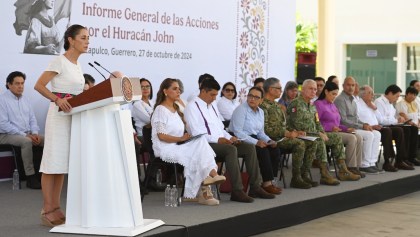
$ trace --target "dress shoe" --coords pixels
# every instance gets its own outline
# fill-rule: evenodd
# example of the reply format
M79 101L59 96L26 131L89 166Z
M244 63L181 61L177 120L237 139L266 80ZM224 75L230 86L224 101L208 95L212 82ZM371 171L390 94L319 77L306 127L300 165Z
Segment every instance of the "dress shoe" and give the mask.
M400 162L397 162L393 165L400 170L414 170L414 167L410 166L403 161L398 161Z
M248 203L252 203L254 200L253 198L245 194L246 193L242 191L244 190L232 190L231 195L231 196L230 200L233 201Z
M270 199L274 199L276 195L266 192L263 188L259 187L258 188L250 190L248 194L250 197L255 198Z
M414 167L414 165L411 161L407 160L404 160L404 164L405 163L409 166Z
M209 176L203 181L203 186L218 184L220 184L226 181L226 177L222 175L217 175L213 177Z
M282 193L282 189L273 185L272 183L271 185L264 187L262 186L263 189L268 193L269 193L273 194L278 195Z
M397 168L393 166L389 161L388 163L384 163L382 168L387 172L397 172L398 170Z
M29 188L34 189L41 189L41 184L38 179L36 175L34 174L35 175L31 175L27 176L26 186Z
M415 166L420 166L420 161L415 158L414 159L410 159L409 162L413 164Z
M219 200L215 199L212 194L212 192L210 186L201 186L198 197L198 203L200 204L212 206L219 205Z

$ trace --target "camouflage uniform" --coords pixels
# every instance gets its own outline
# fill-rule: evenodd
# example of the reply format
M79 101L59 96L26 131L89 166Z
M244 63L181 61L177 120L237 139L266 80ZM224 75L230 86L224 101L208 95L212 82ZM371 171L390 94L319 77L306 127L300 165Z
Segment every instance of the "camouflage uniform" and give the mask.
M310 155L303 156L307 153L315 154L316 146L315 142L307 141L303 141L299 139L295 138L286 138L279 142L280 138L284 138L286 130L286 117L283 111L278 104L274 101L270 101L264 98L263 102L260 106L264 113L265 122L264 131L271 139L275 141L279 141L277 144L278 147L285 150L292 150L292 164L294 168L301 169L303 162L310 165L312 161Z
M332 156L337 159L345 159L343 142L341 136L333 132L325 133L321 124L320 124L317 112L315 106L311 103L305 102L302 96L300 96L292 101L287 110L287 122L288 120L287 127L288 129L293 130L305 131L308 135L313 136L319 137L319 132L322 132L326 134L329 139L325 143L322 138L315 140L316 145L316 157L322 162L327 162L327 154L325 145L331 147ZM315 153L311 154L306 154L313 156Z

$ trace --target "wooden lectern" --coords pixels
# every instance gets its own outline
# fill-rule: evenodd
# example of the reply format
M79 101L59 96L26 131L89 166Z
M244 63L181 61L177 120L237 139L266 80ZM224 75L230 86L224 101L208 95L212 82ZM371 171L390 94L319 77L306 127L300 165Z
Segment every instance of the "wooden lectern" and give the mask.
M161 220L149 219L143 219L139 181L133 137L133 131L130 111L120 109L120 105L135 100L141 99L140 82L138 78L130 78L125 77L108 79L68 101L73 107L71 112L63 115L72 115L72 121L68 182L66 214L66 224L52 228L50 232L122 236L134 236L145 232L164 224Z

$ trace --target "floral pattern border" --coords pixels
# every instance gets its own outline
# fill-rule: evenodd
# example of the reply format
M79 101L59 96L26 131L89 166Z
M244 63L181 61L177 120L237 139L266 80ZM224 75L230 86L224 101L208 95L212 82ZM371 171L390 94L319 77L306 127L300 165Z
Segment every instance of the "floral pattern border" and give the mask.
M252 87L255 79L259 77L263 77L266 73L268 50L268 46L269 0L241 0L238 4L237 42L236 65L236 83L238 90L238 98L240 102L245 101L246 99L247 90Z

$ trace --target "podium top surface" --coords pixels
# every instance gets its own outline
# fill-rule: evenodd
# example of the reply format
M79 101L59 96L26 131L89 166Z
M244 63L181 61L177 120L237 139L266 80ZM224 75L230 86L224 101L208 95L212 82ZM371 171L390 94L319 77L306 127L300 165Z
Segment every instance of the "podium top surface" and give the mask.
M112 104L122 104L133 101L141 99L141 93L140 78L132 78L124 77L122 78L113 78L105 80L91 88L72 98L68 100L68 101L72 107L72 111L65 114L72 114L80 112L85 110L97 108Z

